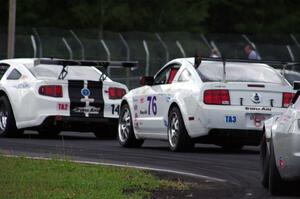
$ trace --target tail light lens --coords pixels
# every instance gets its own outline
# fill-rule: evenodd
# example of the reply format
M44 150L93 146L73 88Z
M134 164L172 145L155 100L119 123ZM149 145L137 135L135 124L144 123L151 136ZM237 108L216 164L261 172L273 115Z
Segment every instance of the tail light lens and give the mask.
M206 90L204 93L204 102L205 104L216 105L230 105L230 98L229 91L227 90Z
M294 96L294 93L284 92L283 94L282 107L286 108L287 107L288 107L292 100Z
M120 99L126 94L126 90L121 88L111 87L110 87L108 91L109 95L109 99Z
M44 85L39 87L39 94L41 95L53 97L63 97L63 95L62 86L60 85Z

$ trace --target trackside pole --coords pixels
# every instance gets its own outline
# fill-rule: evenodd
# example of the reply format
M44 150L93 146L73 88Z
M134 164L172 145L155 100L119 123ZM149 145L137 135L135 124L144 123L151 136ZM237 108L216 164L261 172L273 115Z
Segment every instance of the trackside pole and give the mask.
M147 44L145 40L143 40L143 45L145 50L146 56L146 66L145 75L148 76L149 76L149 72L150 62L150 55L149 50Z
M181 53L184 58L186 57L186 54L180 42L178 41L176 41L176 44L179 49Z
M85 49L83 44L79 38L72 29L71 31L70 29L70 32L71 34L78 43L80 45L81 51L81 60L84 60L85 58Z
M38 46L39 50L38 53L39 51L39 57L38 55L39 58L43 57L43 49L41 40L39 35L36 29L37 28L33 28L33 33L37 41Z
M108 47L103 39L100 40L100 41L107 55L107 61L111 61L111 55L110 51ZM108 76L110 76L110 67L108 67L107 72Z
M62 40L67 49L69 53L69 59L73 59L73 52L70 46L65 38L63 36Z
M159 41L162 45L165 50L166 56L166 62L170 61L169 60L169 56L170 58L169 53L169 51L167 45L166 44L162 39L158 33L155 33L156 36Z
M37 47L35 39L33 35L30 36L33 49L33 58L36 58L37 56Z
M130 61L130 50L129 46L127 42L121 33L119 33L119 36L126 49L126 60L129 61ZM130 75L130 69L126 69L126 84L129 88L130 86L130 79L129 81Z

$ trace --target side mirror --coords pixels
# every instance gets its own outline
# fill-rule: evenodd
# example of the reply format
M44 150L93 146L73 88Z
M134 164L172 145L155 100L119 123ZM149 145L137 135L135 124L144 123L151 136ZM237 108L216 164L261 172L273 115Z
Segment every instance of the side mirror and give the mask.
M140 85L150 85L150 86L154 84L154 77L152 76L141 76L140 79Z
M294 81L293 84L293 89L296 90L300 90L300 81Z

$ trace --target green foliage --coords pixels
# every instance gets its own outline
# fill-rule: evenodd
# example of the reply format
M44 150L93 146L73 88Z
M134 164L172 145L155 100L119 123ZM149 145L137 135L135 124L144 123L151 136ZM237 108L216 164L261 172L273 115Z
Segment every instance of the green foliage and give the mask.
M300 32L300 14L299 9L300 5L300 1L294 0L274 0L272 1L262 0L189 0L91 0L17 0L17 25L22 26L38 27L42 26L47 27L74 28L93 28L102 30L123 31L134 31L132 30L155 32L172 31L228 33L281 33ZM2 20L0 25L3 26L7 19L3 13L7 12L7 4L8 0L1 4L0 10Z

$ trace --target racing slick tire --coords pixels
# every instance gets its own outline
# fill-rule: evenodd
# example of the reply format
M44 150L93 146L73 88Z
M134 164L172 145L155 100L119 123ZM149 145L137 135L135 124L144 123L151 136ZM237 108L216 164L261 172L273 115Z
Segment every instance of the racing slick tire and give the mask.
M0 99L0 137L16 137L24 132L22 131L24 130L17 129L15 120L13 112L9 101L7 97L3 96L1 96Z
M169 113L168 122L168 131L167 129L168 135L168 139L171 152L172 151L187 151L193 149L194 145L194 143L192 140L189 136L185 127L183 119L180 111L178 107L174 106L170 111Z
M269 190L271 194L277 196L283 194L285 191L285 186L283 181L278 170L277 166L276 165L276 161L273 146L272 141L270 144L270 156L269 181Z
M265 134L262 137L260 147L260 157L261 169L260 167L261 173L261 182L264 188L268 188L269 173L270 157L269 151L267 145L266 137Z
M136 139L133 128L133 124L129 106L128 104L124 104L121 108L119 120L118 129L118 140L121 146L131 148L139 147L143 144L144 140L140 139Z
M99 127L95 130L93 132L97 139L116 139L117 137L118 132L117 125L115 126L107 126Z

